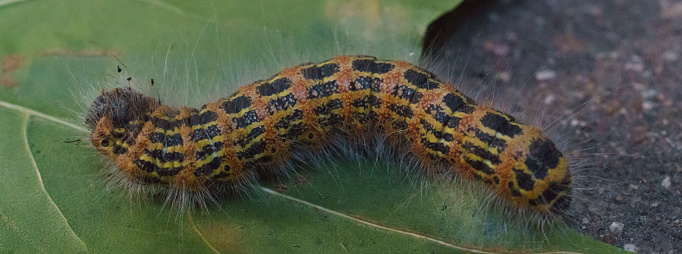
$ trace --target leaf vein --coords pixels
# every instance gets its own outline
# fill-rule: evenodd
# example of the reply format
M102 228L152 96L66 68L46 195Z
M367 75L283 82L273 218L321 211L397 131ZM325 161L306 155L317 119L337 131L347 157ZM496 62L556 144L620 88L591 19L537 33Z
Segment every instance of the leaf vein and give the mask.
M35 159L30 148L28 141L28 134L27 132L28 124L31 114L25 111L25 116L22 125L22 130L23 130L22 134L26 151L27 151L36 174L42 191L47 197L50 202L54 207L57 211L72 234L85 248L87 251L87 244L77 235L68 222L68 221L60 209L50 196L46 189L40 172Z
M297 198L282 194L273 190L263 187L259 187L264 191L270 194L274 195L297 202L304 205L313 207L322 211L347 219L351 220L364 225L387 231L405 235L408 236L422 239L446 246L455 249L475 253L495 253L493 252L488 252L480 250L466 248L459 246L437 239L433 238L423 235L411 232L401 230L381 225L368 221L360 219L323 207L314 204Z
M182 17L187 17L203 21L214 21L209 19L208 19L199 15L188 13L176 6L156 0L138 0L146 3L174 13Z
M188 222L200 238L210 249L216 253L222 253L219 251L214 247L211 244L205 237L198 228L194 222L193 219L191 212L188 212Z
M58 123L82 132L90 132L86 128L82 127L50 115L30 109L19 105L3 101L0 100L0 106L1 106L21 112L22 112L30 116L31 115L37 116L53 122Z
M0 0L0 8L6 7L11 5L27 1L28 0Z

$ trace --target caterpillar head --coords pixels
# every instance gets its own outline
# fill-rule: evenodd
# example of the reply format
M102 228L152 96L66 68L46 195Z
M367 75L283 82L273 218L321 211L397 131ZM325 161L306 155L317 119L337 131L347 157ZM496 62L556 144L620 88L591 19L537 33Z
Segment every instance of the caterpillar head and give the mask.
M147 117L147 113L154 109L158 104L152 99L141 94L131 88L117 88L110 91L102 92L92 103L85 121L88 128L92 131L90 139L92 144L103 154L110 157L127 152L128 146L134 143L134 136L141 129L141 125Z

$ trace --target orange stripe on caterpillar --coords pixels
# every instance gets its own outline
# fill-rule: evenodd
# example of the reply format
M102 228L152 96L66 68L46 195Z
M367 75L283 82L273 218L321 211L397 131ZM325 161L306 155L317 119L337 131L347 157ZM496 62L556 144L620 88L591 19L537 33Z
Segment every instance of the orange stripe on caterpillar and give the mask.
M327 145L338 135L353 139L365 135L380 135L397 150L413 155L425 166L424 173L436 173L445 168L466 178L483 181L501 197L518 207L549 214L570 204L571 174L567 167L567 159L539 129L519 123L511 116L491 108L479 105L450 85L440 81L434 74L404 61L382 61L366 56L339 56L318 64L309 63L286 69L274 76L242 87L234 94L196 109L186 108L174 110L130 88L119 88L101 94L92 104L86 123L92 131L91 140L98 151L112 160L125 177L133 183L149 184L206 195L209 187L222 186L237 187L260 171L276 170L297 150L315 151Z

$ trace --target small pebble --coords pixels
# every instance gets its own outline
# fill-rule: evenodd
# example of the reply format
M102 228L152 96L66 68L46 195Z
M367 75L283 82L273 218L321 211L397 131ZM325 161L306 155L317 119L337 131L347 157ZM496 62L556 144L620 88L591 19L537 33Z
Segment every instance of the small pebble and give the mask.
M545 69L546 70L541 70L536 73L535 76L536 80L538 81L542 81L554 79L554 78L556 75L556 73L555 72L551 70Z
M655 208L659 206L659 203L658 202L654 202L650 204L650 207Z
M642 72L644 69L644 65L641 61L640 59L635 59L637 60L630 61L625 64L624 69L626 70L638 72Z
M666 176L662 182L661 185L663 188L668 189L671 187L671 181L669 176Z
M649 101L646 101L642 103L642 109L644 109L646 111L651 111L654 107L654 103L653 103Z
M634 89L638 91L642 91L647 88L646 85L643 84L638 82L634 82L632 85Z
M620 234L622 231L624 227L624 224L620 222L612 222L612 223L609 227L610 231L616 234Z
M622 247L627 251L632 252L637 252L638 250L638 248L633 244L626 244Z
M588 224L589 223L589 219L585 217L582 219L582 223L584 224Z
M550 104L555 100L555 96L551 94L547 96L544 101L545 104Z
M652 98L657 95L657 90L653 89L648 89L640 93L642 94L643 99L647 100Z
M602 212L602 210L598 207L592 203L591 203L589 204L588 205L588 211L590 211L592 213L597 214L601 214Z
M587 122L581 120L573 119L572 119L570 123L570 125L575 127L576 126L585 127L587 126Z
M677 60L679 56L678 55L678 54L672 51L665 51L663 55L663 59L669 62L672 62Z

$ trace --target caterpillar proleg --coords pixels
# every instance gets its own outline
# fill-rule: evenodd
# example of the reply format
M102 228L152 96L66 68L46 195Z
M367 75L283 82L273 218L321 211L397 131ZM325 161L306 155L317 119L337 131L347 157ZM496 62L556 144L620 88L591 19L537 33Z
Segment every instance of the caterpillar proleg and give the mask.
M318 64L307 63L283 70L270 78L245 85L233 94L198 108L173 109L129 87L102 92L92 104L85 122L91 131L90 140L99 152L111 160L122 177L135 184L157 186L171 193L186 192L202 201L215 195L212 191L239 187L262 172L272 172L282 166L294 152L313 152L329 145L334 138L345 137L352 139L369 135L378 135L396 150L414 157L425 167L421 170L427 174L444 174L453 172L465 178L482 181L500 197L517 207L551 215L569 205L572 180L566 156L537 128L519 123L514 117L486 106L482 106L428 71L404 61L385 61L367 56L338 56Z

